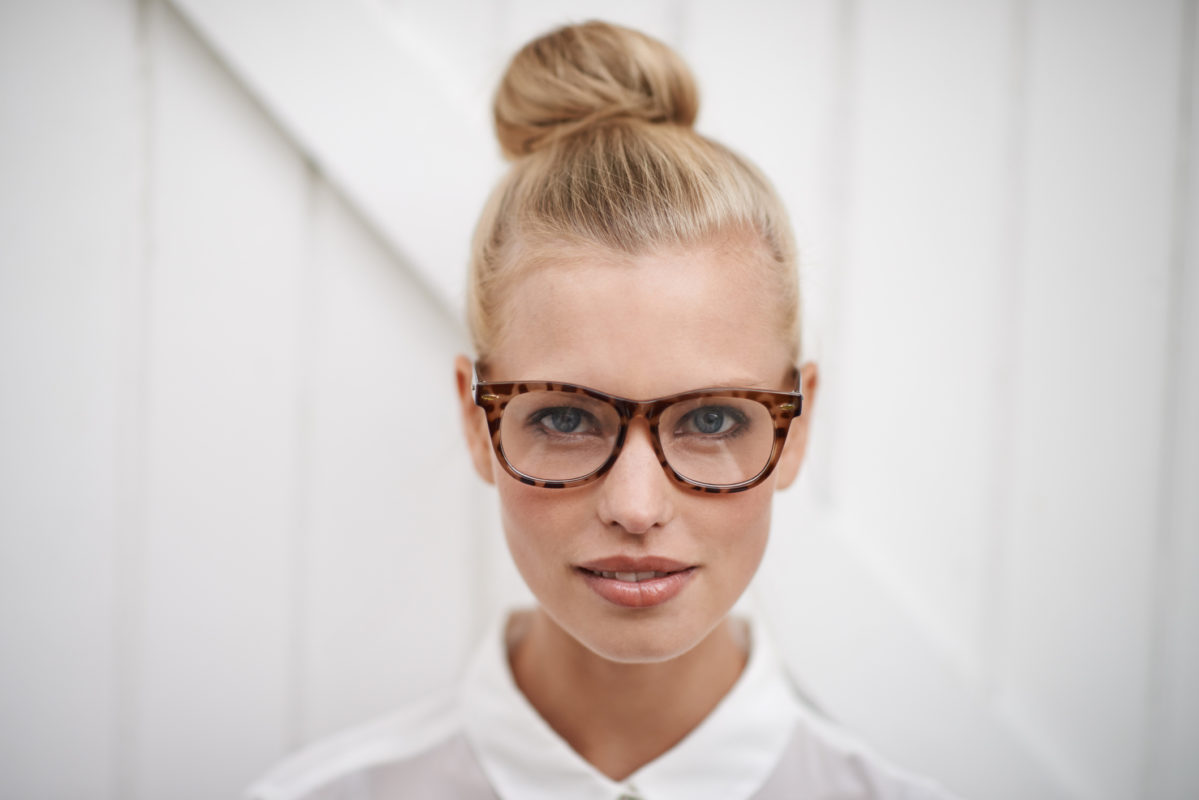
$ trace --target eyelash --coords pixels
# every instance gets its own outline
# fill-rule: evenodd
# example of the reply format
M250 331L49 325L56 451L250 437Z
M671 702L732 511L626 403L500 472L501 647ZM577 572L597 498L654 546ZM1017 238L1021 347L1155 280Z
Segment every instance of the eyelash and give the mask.
M717 434L700 434L707 440L718 440L735 438L745 433L748 420L743 413L734 408L723 406L700 406L689 412L679 419L680 425L691 418L695 413L706 408L717 408L730 417L735 424L728 431Z
M570 436L579 435L573 432L564 432L555 430L542 424L543 420L552 415L556 411L571 407L551 407L537 411L529 417L526 424L540 435ZM598 427L598 422L593 415L582 409L575 409L581 414L581 422L586 424L593 429Z

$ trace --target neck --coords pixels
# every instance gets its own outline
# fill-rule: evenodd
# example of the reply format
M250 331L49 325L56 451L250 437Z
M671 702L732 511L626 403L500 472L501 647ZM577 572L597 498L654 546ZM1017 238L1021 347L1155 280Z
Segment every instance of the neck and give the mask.
M518 687L541 716L576 752L613 780L622 780L678 743L706 717L734 685L747 660L729 619L725 619L702 641L686 653L665 662L629 664L614 662L593 653L537 608L524 635L509 652L512 671Z

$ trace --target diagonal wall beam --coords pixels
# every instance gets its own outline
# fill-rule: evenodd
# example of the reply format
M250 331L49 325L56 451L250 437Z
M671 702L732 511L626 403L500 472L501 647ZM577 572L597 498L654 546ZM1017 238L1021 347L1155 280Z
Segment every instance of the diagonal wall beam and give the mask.
M445 87L448 80L408 48L383 10L361 0L259 0L249 3L232 0L168 0L201 36L309 160L313 162L455 320L462 302L471 227L501 165L485 118L455 105Z

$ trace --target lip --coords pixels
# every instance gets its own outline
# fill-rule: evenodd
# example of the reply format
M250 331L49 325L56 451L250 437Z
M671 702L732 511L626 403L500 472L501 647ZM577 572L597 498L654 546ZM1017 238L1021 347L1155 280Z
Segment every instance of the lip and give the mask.
M654 556L638 558L622 556L614 556L577 565L575 569L591 589L603 599L616 605L629 608L646 608L661 605L678 595L693 577L699 567L670 559ZM635 582L624 581L595 574L595 572L651 572L670 572L662 577Z
M633 557L621 555L617 555L578 564L576 566L585 570L601 572L643 572L647 571L670 572L677 572L691 568L696 565L658 556Z

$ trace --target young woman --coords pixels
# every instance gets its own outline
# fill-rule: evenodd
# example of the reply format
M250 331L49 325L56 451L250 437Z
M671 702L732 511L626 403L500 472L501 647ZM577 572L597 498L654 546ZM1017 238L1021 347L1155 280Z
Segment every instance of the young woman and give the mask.
M747 161L691 130L698 106L693 80L677 56L660 42L619 26L591 23L560 29L528 44L514 57L495 98L496 129L512 168L493 194L478 225L472 257L469 314L477 358L458 358L456 376L466 438L478 475L496 487L509 549L538 606L507 616L470 667L459 691L313 748L282 766L252 790L257 798L720 798L941 798L940 789L890 768L800 704L762 633L728 615L758 568L768 537L773 493L795 481L804 454L818 378L815 364L800 365L797 269L789 222L770 184Z

